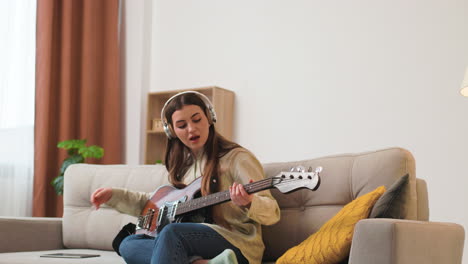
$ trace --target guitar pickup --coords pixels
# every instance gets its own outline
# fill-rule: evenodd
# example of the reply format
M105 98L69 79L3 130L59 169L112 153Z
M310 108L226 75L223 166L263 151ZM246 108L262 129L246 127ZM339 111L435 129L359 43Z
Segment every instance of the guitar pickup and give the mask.
M143 228L143 220L144 216L138 216L137 221L136 230L144 229Z
M157 218L158 226L160 226L164 215L164 212L166 208L165 204L164 206L161 206L160 210L159 208L158 220Z
M170 221L173 222L175 221L175 218L178 206L180 202L181 201L177 201L172 204L171 212L169 218Z

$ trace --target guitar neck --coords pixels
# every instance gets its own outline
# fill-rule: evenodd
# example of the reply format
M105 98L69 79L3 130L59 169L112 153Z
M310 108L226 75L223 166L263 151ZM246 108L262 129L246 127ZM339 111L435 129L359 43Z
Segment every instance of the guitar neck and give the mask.
M231 200L229 190L224 191L193 199L178 205L177 210L176 216L191 212L199 209L211 206L226 202ZM259 181L243 185L245 190L249 194L255 193L260 191L268 189L273 188L273 178L268 178Z

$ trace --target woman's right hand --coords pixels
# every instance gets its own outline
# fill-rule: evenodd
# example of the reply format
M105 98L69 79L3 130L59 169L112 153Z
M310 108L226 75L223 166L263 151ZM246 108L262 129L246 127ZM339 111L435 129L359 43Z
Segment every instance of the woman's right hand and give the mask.
M100 205L110 200L112 196L112 188L99 188L95 190L91 196L90 200L91 202L94 206L96 210L99 209Z

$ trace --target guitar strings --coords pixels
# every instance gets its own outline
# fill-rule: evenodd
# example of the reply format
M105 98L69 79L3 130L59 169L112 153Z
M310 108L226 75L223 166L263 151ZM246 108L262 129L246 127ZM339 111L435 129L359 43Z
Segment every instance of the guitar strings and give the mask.
M188 209L189 212L193 206L198 207L201 203L204 207L205 205L207 206L215 204L219 202L219 199L217 200L213 200L218 198L222 198L224 197L225 199L229 197L229 189L224 191L213 194L201 197L195 200L192 200L185 203L179 205L177 215L185 213ZM271 184L272 178L268 178L255 182L256 183L251 183L244 185L244 188L246 188L246 190L257 189L265 188L271 186ZM210 200L208 199L213 199L212 202L206 203L206 200Z
M224 197L225 199L229 197L229 189L221 192L205 196L179 204L178 206L176 215L182 214L192 210L192 207L199 207L201 203L202 207L213 205L220 202L217 200L213 200L215 199ZM281 183L286 183L292 181L296 181L299 179L293 178L280 177L276 176L278 177L273 177L264 179L253 183L245 184L244 187L247 191L251 191L251 193L266 189L272 186L274 180L281 180ZM212 201L207 203L206 201L211 199Z

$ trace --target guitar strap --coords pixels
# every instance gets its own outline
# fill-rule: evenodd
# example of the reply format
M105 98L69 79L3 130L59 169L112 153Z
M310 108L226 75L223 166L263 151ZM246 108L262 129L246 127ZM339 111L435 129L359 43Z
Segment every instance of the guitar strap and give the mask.
M215 178L213 178L210 183L210 189L211 193L215 193L220 191L219 189L218 180Z

